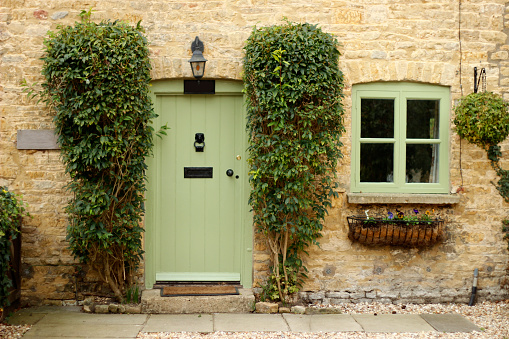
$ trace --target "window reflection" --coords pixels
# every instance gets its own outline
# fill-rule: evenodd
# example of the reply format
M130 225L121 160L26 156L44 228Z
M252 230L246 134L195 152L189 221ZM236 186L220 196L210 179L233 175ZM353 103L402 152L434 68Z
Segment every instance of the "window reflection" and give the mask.
M393 174L394 144L361 144L360 155L360 182L394 182Z
M390 138L394 137L394 99L361 99L361 138Z
M438 183L438 160L439 144L407 144L406 149L406 182L411 183Z
M418 139L439 139L439 100L407 100L407 126L406 130L407 134L407 138Z

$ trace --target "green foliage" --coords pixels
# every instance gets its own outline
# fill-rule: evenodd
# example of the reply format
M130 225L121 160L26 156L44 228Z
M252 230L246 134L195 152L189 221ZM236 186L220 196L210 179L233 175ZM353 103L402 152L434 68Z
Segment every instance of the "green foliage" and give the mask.
M470 142L485 149L493 145L496 145L506 139L509 134L509 122L508 105L499 95L489 92L483 92L479 93L473 93L462 98L460 102L455 108L455 117L454 122L458 135Z
M508 110L509 104L504 101L501 96L488 92L481 93L473 93L461 99L460 104L455 108L456 116L454 120L457 133L471 143L475 144L485 149L487 153L488 158L491 162L492 167L500 178L497 183L493 183L506 202L509 202L509 170L505 170L501 167L500 162L502 155L501 149L498 144L505 140L509 134L509 114ZM503 225L504 239L509 241L509 237L507 231L507 220L504 220Z
M502 156L501 150L499 145L494 145L489 147L487 151L488 159L491 160L491 164L493 168L497 174L500 178L497 183L493 183L497 189L506 202L509 202L509 171L503 169L500 165L500 160Z
M266 284L262 286L262 292L260 296L261 301L280 301L285 302L285 300L281 299L279 287L281 287L281 291L283 295L289 295L298 292L303 282L300 274L299 273L299 268L292 265L288 259L285 263L288 280L280 279L285 276L285 271L281 262L279 264L279 272L274 272L274 267L271 268L272 271L266 282Z
M140 288L138 284L134 284L127 289L123 302L123 303L127 304L134 303L139 303L141 294L140 296Z
M140 225L144 209L145 174L146 168L145 157L149 155L153 147L151 121L155 116L148 93L150 78L149 50L139 22L135 28L121 22L89 22L91 11L82 11L82 21L73 26L59 27L56 33L50 32L45 44L44 67L43 97L46 103L57 112L54 119L63 161L71 178L68 188L74 195L66 209L69 216L67 236L72 252L79 261L93 266L120 301L128 286L132 286L135 273L143 254L141 242L143 230Z
M317 239L321 236L322 222L331 204L331 197L336 195L334 178L336 165L341 156L339 139L344 129L343 124L342 92L343 76L338 67L339 52L336 39L316 26L308 24L287 23L283 25L253 29L245 47L244 70L245 93L247 98L247 127L250 133L250 180L252 187L250 203L254 211L254 222L259 232L265 235L272 254L273 267L282 267L282 272L275 270L275 279L280 299L284 300L291 284L288 269L301 273L305 271L301 256L311 244L318 244Z
M18 235L20 223L23 216L29 216L29 214L26 210L26 206L22 201L20 196L8 191L6 187L0 187L0 310L9 305L8 299L12 285L11 277L9 279L8 272L10 271L11 249L12 240L16 239Z
M503 234L504 232L504 241L505 239L508 243L508 251L509 249L509 219L504 219L502 223L503 224L502 229Z

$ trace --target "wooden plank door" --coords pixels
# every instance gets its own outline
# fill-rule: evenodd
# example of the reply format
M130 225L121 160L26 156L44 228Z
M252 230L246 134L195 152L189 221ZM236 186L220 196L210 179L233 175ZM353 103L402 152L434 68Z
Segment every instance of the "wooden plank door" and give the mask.
M247 179L243 173L244 135L243 95L160 95L155 99L156 111L160 116L158 120L168 124L169 128L167 136L157 142L154 156L158 159L157 169L151 170L150 185L152 191L155 220L154 235L151 242L155 249L150 249L154 255L156 281L241 281L243 236L242 199L242 182ZM197 134L202 134L204 138L203 142L197 142Z

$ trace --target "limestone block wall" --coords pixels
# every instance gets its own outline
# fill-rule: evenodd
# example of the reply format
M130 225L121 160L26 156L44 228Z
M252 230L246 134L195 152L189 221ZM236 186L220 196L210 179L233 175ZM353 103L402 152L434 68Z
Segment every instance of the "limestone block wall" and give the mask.
M509 100L509 4L500 0L423 1L405 0L312 0L221 0L215 1L123 0L3 0L0 4L0 184L23 195L34 218L25 218L23 228L23 299L28 304L49 303L81 298L83 292L100 290L91 274L84 278L67 248L65 239L66 217L63 209L69 196L64 187L67 179L57 150L17 150L16 143L18 129L52 129L52 113L42 105L28 100L23 92L22 80L36 84L41 78L43 40L49 30L56 30L58 25L69 25L78 20L80 11L94 8L93 20L124 20L133 24L141 20L150 44L154 79L191 77L189 63L191 43L197 35L205 44L204 55L208 60L205 78L242 79L242 47L254 26L280 24L285 17L292 21L314 23L336 36L341 43L340 66L345 75L345 133L342 139L344 156L337 168L341 191L325 223L320 248L311 247L306 263L310 275L301 296L309 301L328 303L373 300L390 302L467 301L474 268L480 268L480 299L501 299L507 297L507 243L502 239L501 222L509 213L508 207L491 183L496 177L483 150L462 141L451 130L450 165L451 191L463 184L464 190L457 193L460 202L451 205L389 204L361 205L349 203L351 136L351 85L376 81L405 81L437 84L451 87L451 107L460 97L473 91L473 67L486 68L487 90L499 93ZM396 209L433 209L447 220L447 236L445 242L430 249L368 248L348 240L346 216L361 213L366 209L381 211ZM255 236L253 264L255 287L263 283L270 265L265 245L259 237ZM509 159L508 143L504 143L502 150Z

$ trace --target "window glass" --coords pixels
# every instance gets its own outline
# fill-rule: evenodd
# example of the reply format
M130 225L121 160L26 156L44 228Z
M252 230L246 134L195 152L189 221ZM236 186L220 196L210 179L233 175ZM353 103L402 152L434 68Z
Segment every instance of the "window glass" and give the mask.
M406 149L406 176L405 181L408 183L438 183L438 165L439 153L438 155L439 148L437 144L407 144Z
M407 138L424 139L438 139L439 111L439 100L407 100Z
M360 177L361 182L393 182L393 168L394 148L393 144L371 144L361 144Z
M361 138L392 138L394 135L394 99L361 99Z

